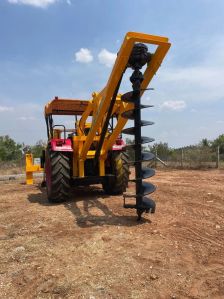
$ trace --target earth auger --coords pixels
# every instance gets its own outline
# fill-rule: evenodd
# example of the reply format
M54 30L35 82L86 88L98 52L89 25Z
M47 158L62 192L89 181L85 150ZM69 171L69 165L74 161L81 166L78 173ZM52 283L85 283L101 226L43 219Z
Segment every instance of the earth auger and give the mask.
M90 100L59 99L57 97L45 106L45 116L47 128L48 144L42 156L42 164L45 174L48 200L52 202L61 202L67 199L72 185L78 186L100 183L107 194L123 194L124 200L124 208L136 209L139 221L143 212L155 213L155 202L145 196L155 191L154 185L143 180L154 175L154 169L142 167L142 162L150 160L154 158L153 154L148 152L142 152L142 144L153 141L152 137L141 137L141 127L154 124L152 122L141 120L141 110L153 106L141 104L140 100L149 83L160 66L170 46L168 38L133 32L128 32L119 51L109 79L104 89L98 93L94 92ZM130 78L133 91L123 94L119 94L119 89L124 74L127 68L132 68L133 72ZM63 125L54 124L53 115L71 115L75 116L74 128L68 129ZM127 146L122 138L121 133L134 135L135 141L132 145L135 155L134 161L129 161L126 152ZM134 193L125 192L129 181L134 182L136 186ZM129 165L134 165L136 178L129 180ZM149 53L146 44L151 44L157 48L154 53ZM123 129L128 120L134 120L134 127ZM127 203L128 198L135 198L135 203ZM140 70L145 67L144 73ZM92 118L92 122L87 121Z
M134 120L134 127L124 129L122 132L126 134L134 135L134 139L135 143L131 145L134 149L135 157L135 161L128 162L134 165L135 169L135 179L128 180L136 184L136 193L123 193L124 203L124 208L133 208L137 210L138 220L140 220L143 212L150 213L148 212L154 213L156 207L155 202L151 199L144 196L151 193L155 192L155 187L153 184L141 181L144 179L152 177L156 172L152 169L146 167L142 168L142 163L154 159L154 154L146 152L142 152L142 144L154 141L154 138L142 137L141 134L141 127L144 126L152 125L153 122L141 120L141 109L146 108L152 107L152 105L141 105L140 98L141 100L141 84L144 78L142 73L140 70L145 64L150 62L151 56L152 55L148 52L148 48L143 44L139 43L134 45L131 55L129 59L128 66L134 70L130 78L131 84L132 82L133 91L127 93L122 95L121 100L130 103L134 103L134 110L129 110L123 113L122 117L129 119ZM126 204L125 198L136 198L136 204Z

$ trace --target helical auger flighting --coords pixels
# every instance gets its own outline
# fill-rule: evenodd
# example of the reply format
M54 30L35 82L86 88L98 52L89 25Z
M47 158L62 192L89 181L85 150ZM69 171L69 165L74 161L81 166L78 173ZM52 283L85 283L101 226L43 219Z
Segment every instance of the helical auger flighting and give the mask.
M134 161L127 162L135 167L135 178L128 181L136 183L135 193L131 193L127 192L123 194L124 200L124 208L132 208L136 209L138 217L137 219L140 220L143 212L150 213L148 212L154 213L156 205L152 199L145 196L154 192L156 188L153 184L143 181L144 179L152 177L155 173L153 169L142 166L142 162L153 160L155 156L151 153L142 151L142 144L148 143L155 140L152 138L141 136L141 127L144 126L152 125L153 122L141 120L141 109L152 107L151 105L141 105L141 84L144 78L142 73L140 70L145 64L149 63L152 55L148 51L146 44L136 43L133 48L128 63L127 67L131 67L133 70L130 80L132 84L133 91L123 94L121 98L122 101L134 104L134 109L123 112L122 117L134 121L134 127L124 129L121 133L134 135L134 144L128 145L134 148L134 154L135 158ZM126 198L135 198L135 204L126 204Z

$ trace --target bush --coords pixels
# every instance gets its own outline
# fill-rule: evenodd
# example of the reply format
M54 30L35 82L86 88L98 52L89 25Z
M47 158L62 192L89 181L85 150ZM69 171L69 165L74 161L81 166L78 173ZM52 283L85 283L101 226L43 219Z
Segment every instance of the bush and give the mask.
M22 144L17 143L11 138L7 135L3 136L0 136L0 161L8 161L17 160L21 159L23 154L22 151Z
M46 144L43 140L39 140L34 146L31 146L30 150L33 155L34 158L38 158L41 157L42 153L42 151L46 148Z

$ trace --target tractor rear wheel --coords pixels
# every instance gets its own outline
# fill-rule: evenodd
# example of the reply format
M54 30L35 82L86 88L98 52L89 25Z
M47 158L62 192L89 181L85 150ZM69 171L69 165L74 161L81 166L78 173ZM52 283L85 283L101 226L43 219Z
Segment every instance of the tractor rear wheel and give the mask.
M45 166L46 180L47 193L48 199L50 202L57 203L63 202L69 198L70 186L70 178L71 180L70 173L71 169L70 168L70 159L68 155L68 154L61 152L54 152L50 150L46 150Z
M112 195L121 194L126 191L127 185L128 187L129 173L128 156L126 152L113 152L111 156L110 165L111 163L110 172L106 174L110 174L115 175L110 178L107 178L105 182L103 184L103 188L106 193Z

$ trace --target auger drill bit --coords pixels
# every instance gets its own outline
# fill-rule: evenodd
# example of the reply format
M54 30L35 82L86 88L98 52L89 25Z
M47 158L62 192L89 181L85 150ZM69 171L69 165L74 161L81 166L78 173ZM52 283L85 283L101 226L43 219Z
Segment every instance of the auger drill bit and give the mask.
M153 125L153 122L141 120L141 109L145 108L152 107L151 105L141 105L141 84L144 78L142 73L140 70L143 66L149 62L151 58L151 54L149 53L146 45L139 43L134 45L128 64L128 67L131 67L133 70L130 80L132 84L133 91L127 93L123 95L121 99L126 102L134 103L134 110L129 110L123 113L122 117L132 120L134 120L134 127L124 129L122 132L126 134L134 135L135 141L133 145L130 145L134 148L135 156L135 161L129 161L130 164L134 165L135 169L135 179L129 180L137 185L136 186L135 193L124 193L124 208L135 208L137 212L138 220L140 220L143 212L150 213L148 212L155 213L155 202L151 199L145 196L155 191L155 187L152 183L143 182L143 179L149 178L155 174L154 170L146 167L142 167L142 162L147 161L154 159L154 154L147 152L142 152L142 144L154 141L154 138L145 137L141 136L141 126ZM135 204L126 204L125 199L129 197L135 198L136 202Z

